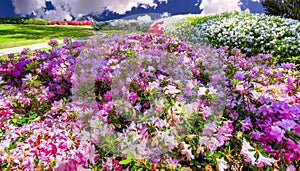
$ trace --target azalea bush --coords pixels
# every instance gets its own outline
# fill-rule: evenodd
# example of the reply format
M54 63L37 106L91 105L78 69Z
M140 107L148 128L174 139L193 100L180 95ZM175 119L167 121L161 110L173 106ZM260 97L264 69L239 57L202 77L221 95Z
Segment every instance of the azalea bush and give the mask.
M300 140L300 79L299 72L293 62L274 66L274 60L270 54L246 55L240 49L225 47L214 49L181 41L177 39L149 34L116 34L106 35L100 34L98 38L83 43L65 39L66 46L58 47L53 39L48 43L53 47L49 52L37 51L30 53L26 50L16 56L9 54L9 60L1 62L0 113L1 128L0 139L0 169L5 170L30 170L39 169L74 170L78 169L101 170L222 170L230 169L263 170L299 170L300 154L299 148Z
M180 38L181 40L201 43L204 39L208 40L210 45L214 47L225 46L229 46L229 49L236 47L242 50L242 52L250 56L256 55L259 53L271 53L278 63L291 62L295 63L299 68L300 64L300 59L299 55L300 51L300 23L296 20L288 19L260 14L236 13L223 13L219 14L204 16L199 16L189 17L182 20L167 28L165 32L167 35Z
M93 23L92 26L94 30L98 31L102 29L104 27L110 23L106 22L95 22L97 23Z

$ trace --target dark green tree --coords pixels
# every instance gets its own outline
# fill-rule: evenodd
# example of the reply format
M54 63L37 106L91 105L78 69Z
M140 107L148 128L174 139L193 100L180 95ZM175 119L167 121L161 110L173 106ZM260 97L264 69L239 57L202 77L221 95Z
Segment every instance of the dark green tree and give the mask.
M278 16L282 16L282 17L295 19L300 21L300 0L263 0L262 3L266 11L266 14Z

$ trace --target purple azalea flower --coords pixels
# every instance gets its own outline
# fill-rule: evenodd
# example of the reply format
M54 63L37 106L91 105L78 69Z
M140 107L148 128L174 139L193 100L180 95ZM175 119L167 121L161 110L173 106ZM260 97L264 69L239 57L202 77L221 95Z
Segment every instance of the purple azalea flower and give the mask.
M244 131L250 130L253 125L252 124L250 117L248 117L243 120L241 126L242 124L242 128L240 128Z
M280 143L281 142L283 137L284 137L284 133L285 133L282 129L277 126L271 126L271 128L270 135Z
M276 122L276 126L277 125L288 131L290 131L291 129L295 129L293 128L298 125L297 124L294 120L290 120L284 119L283 120Z
M243 81L245 77L244 73L240 71L238 71L237 73L236 71L235 78L236 80Z
M264 135L264 134L258 131L254 131L250 133L250 137L251 139L260 140Z
M135 104L137 99L137 94L134 92L130 92L128 95L128 99L132 101L130 102L133 104Z

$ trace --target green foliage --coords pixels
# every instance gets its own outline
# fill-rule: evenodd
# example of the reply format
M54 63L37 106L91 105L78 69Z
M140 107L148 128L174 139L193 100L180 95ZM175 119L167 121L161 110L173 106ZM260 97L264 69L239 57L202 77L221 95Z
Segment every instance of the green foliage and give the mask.
M265 13L272 15L278 16L300 20L300 0L285 0L281 1L275 0L265 0L261 2L267 12Z
M102 28L108 25L108 22L97 22L93 24L92 25L93 29L97 31L101 30Z
M21 24L38 25L48 25L52 22L51 21L39 18L33 18L17 17L1 17L0 20L0 24Z

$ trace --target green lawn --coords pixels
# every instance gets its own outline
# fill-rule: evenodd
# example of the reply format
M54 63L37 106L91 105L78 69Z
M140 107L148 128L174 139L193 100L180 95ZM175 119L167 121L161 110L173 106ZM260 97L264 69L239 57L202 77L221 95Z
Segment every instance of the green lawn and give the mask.
M62 39L65 37L75 38L88 36L93 35L92 30L93 30L91 26L74 26L48 26L42 25L44 26L31 25L9 24L0 24L0 49L8 48L27 45L38 43L41 43L49 41L51 39L58 39L56 40Z

